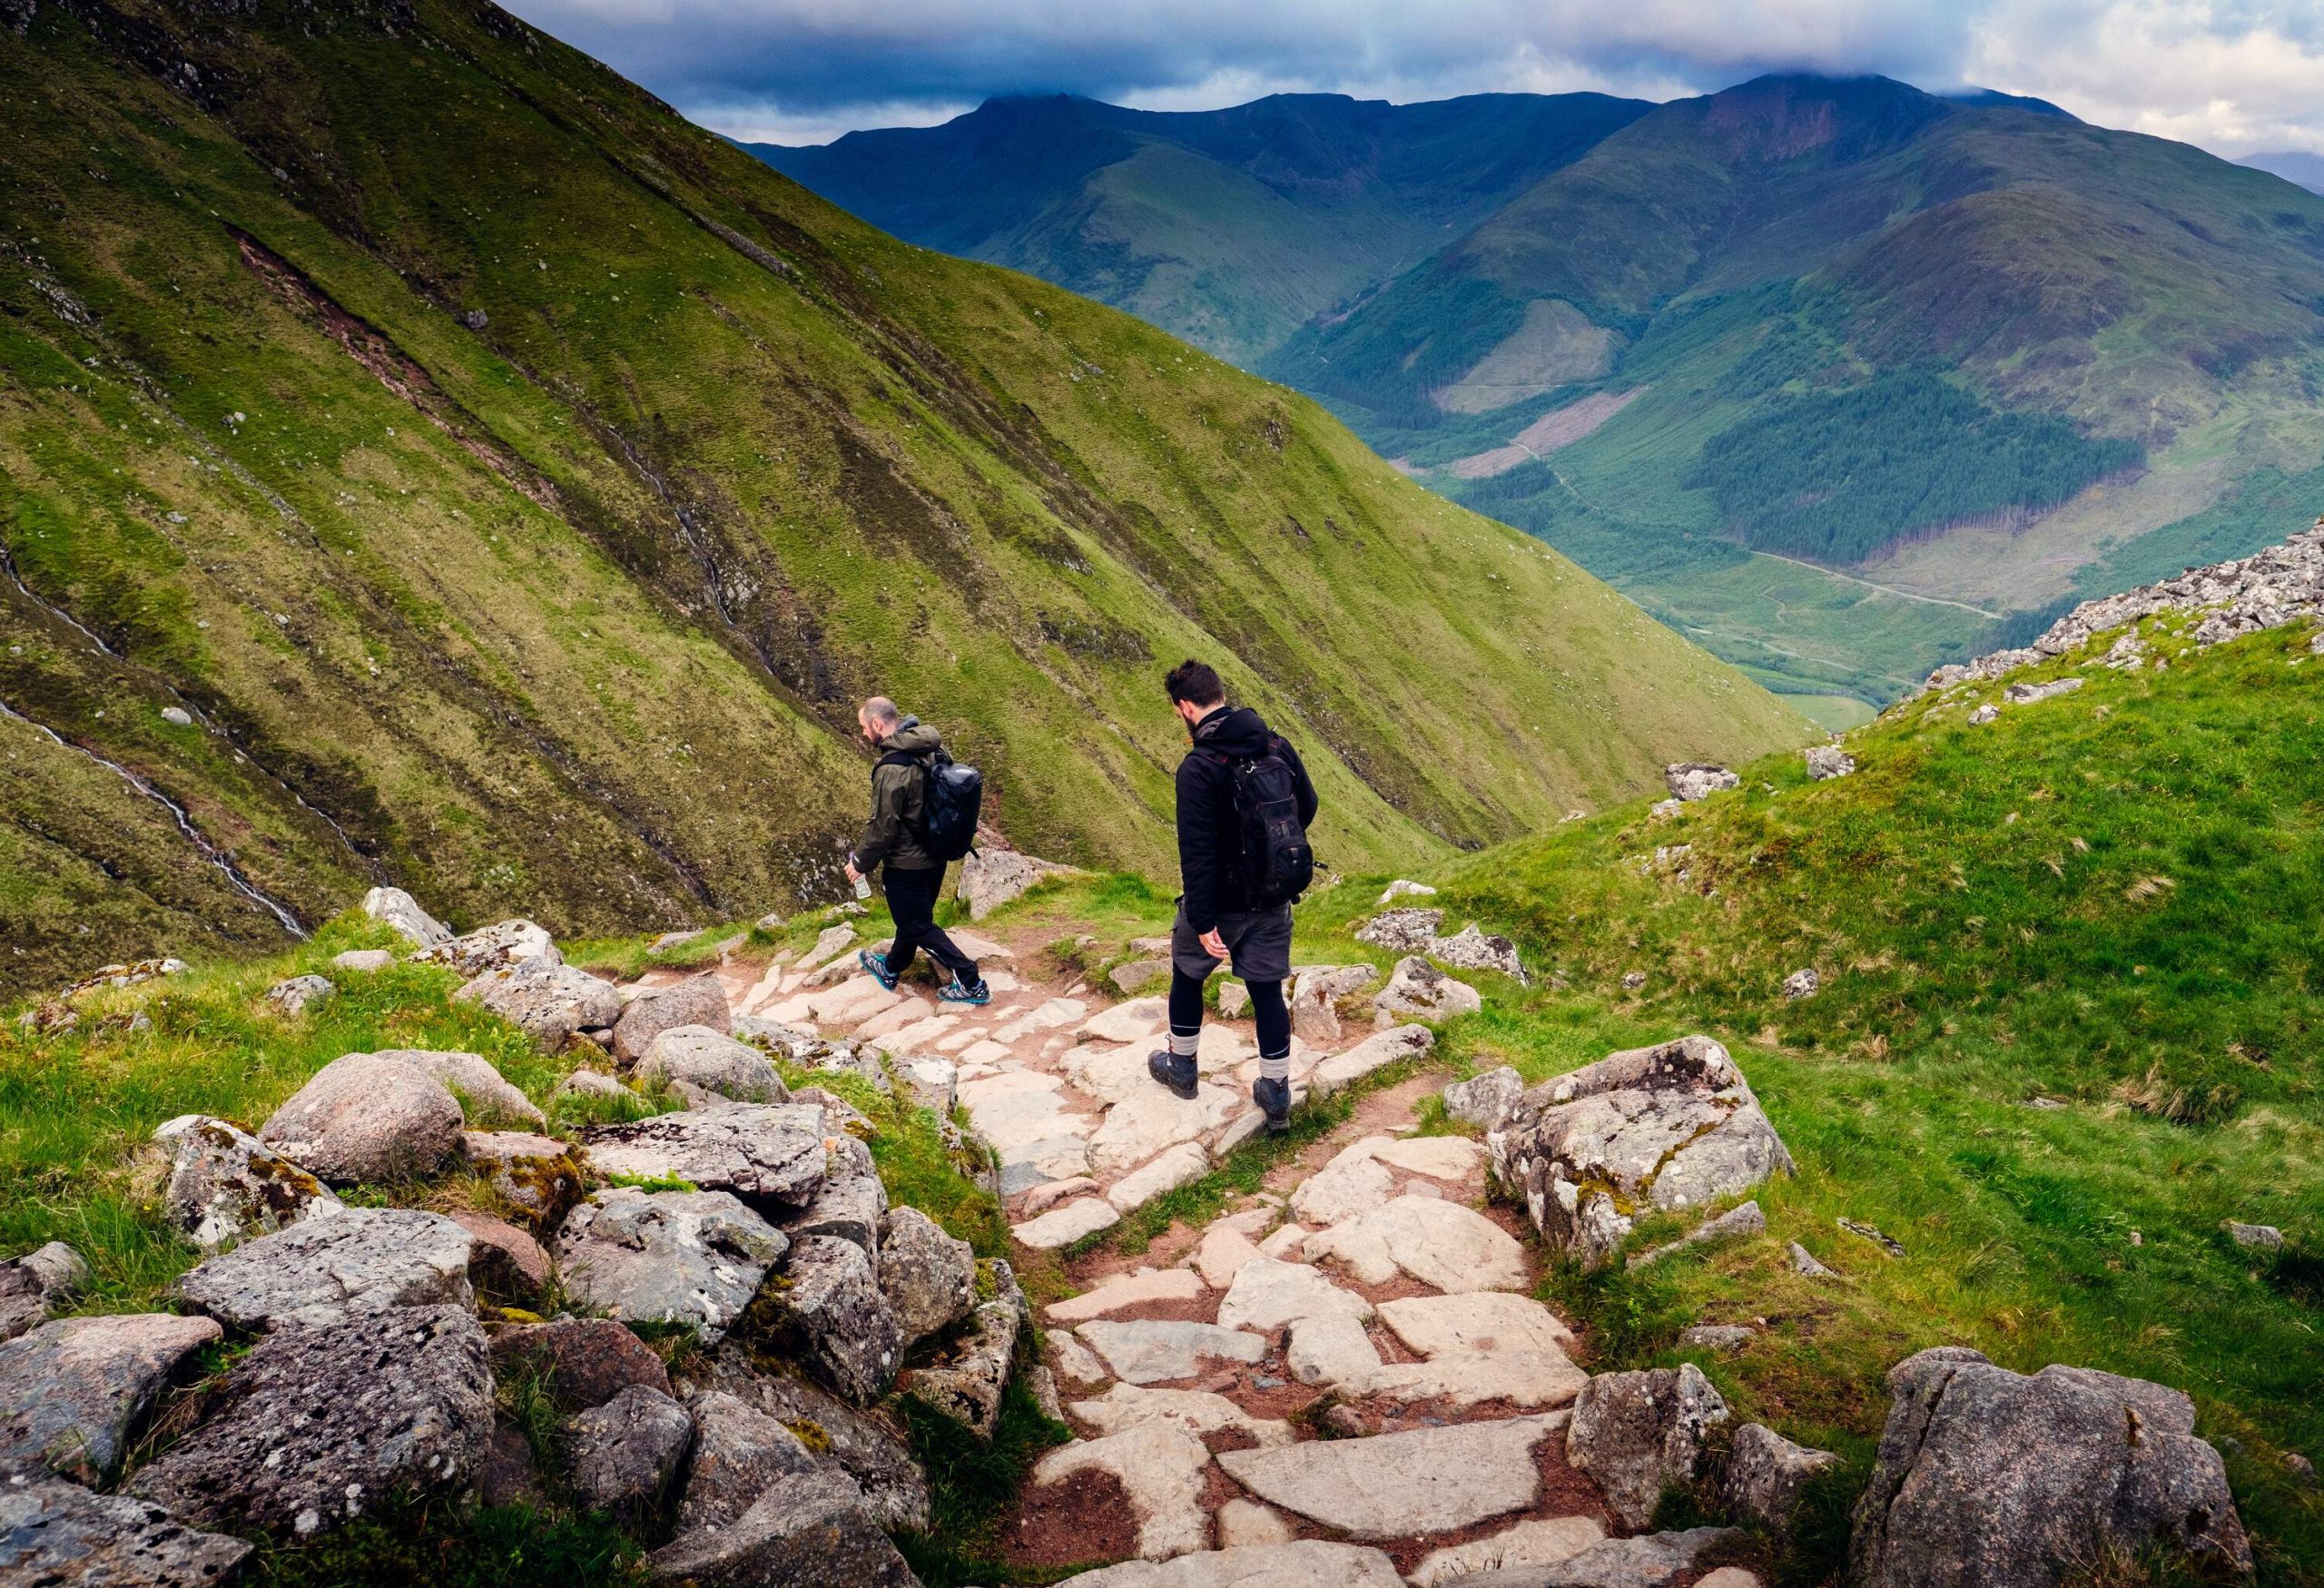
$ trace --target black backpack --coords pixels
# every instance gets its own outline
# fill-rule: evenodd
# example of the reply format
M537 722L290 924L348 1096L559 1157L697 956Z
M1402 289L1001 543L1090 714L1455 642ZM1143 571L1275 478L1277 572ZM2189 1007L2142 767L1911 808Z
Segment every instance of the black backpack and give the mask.
M956 763L940 747L924 758L896 753L883 758L883 764L918 764L923 774L922 809L918 835L922 847L940 863L960 860L974 849L980 816L983 782L980 771L970 765Z
M1312 883L1315 862L1299 813L1296 780L1283 754L1284 741L1270 735L1265 753L1252 756L1230 756L1216 752L1231 774L1235 807L1241 829L1242 882L1246 905L1255 911L1295 902Z

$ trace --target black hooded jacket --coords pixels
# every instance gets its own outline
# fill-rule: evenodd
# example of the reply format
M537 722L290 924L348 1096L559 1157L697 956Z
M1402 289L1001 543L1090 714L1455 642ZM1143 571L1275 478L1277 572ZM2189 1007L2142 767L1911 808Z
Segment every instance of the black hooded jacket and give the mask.
M1220 916L1249 909L1244 888L1241 825L1235 808L1232 759L1263 755L1271 741L1294 774L1302 825L1312 825L1318 804L1315 789L1295 750L1285 740L1274 736L1254 709L1220 706L1194 725L1193 745L1176 773L1177 832L1180 858L1184 910L1188 924L1198 933L1216 928Z

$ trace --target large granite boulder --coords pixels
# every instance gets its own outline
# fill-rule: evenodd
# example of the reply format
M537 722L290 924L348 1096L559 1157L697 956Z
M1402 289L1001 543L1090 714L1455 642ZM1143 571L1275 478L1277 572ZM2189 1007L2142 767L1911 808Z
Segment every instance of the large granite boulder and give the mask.
M320 1327L287 1328L266 1337L229 1373L207 1418L133 1477L128 1491L197 1524L260 1529L278 1536L307 1537L365 1515L398 1496L462 1494L473 1485L493 1429L494 1400L485 1336L474 1317L456 1307L402 1307Z
M1691 1483L1701 1465L1707 1428L1728 1420L1728 1408L1708 1379L1692 1363L1676 1368L1593 1375L1575 1400L1565 1442L1568 1462L1598 1483L1610 1513L1632 1530L1646 1527L1664 1490Z
M612 1050L616 1061L626 1066L642 1059L654 1039L668 1030L698 1025L722 1033L730 1031L730 1010L725 991L714 975L704 973L669 986L636 992L623 1008L613 1028Z
M976 1304L976 1260L970 1242L952 1237L919 1208L901 1205L889 1210L881 1221L878 1283L899 1328L903 1349L965 1317Z
M1030 1307L1005 1259L992 1263L994 1297L975 1307L971 1327L948 1349L942 1361L911 1372L907 1387L911 1395L963 1425L980 1438L990 1440L996 1429L1002 1396L1014 1366L1019 1338L1030 1326Z
M93 1485L110 1483L138 1425L162 1391L182 1375L200 1348L223 1336L219 1325L209 1319L160 1313L58 1319L0 1346L0 1478L54 1472Z
M253 1546L241 1539L185 1527L160 1506L124 1496L94 1494L77 1484L54 1479L0 1488L0 1583L102 1588L226 1588L238 1580Z
M656 1034L647 1044L634 1071L638 1080L669 1085L684 1095L710 1094L743 1102L781 1104L790 1100L789 1090L764 1053L710 1026L692 1025L671 1028Z
M581 1198L584 1189L580 1169L563 1141L531 1131L463 1131L462 1145L470 1170L487 1180L496 1193L537 1229L553 1226Z
M612 1319L562 1317L546 1322L503 1327L491 1333L490 1357L497 1381L527 1375L537 1380L557 1406L570 1412L601 1406L629 1387L641 1386L670 1396L672 1385L663 1358L624 1325Z
M1523 1078L1513 1067L1502 1066L1466 1080L1447 1085L1443 1093L1446 1112L1452 1119L1492 1131L1516 1108L1525 1090Z
M821 1465L793 1429L734 1395L711 1389L690 1396L686 1407L695 1432L694 1453L676 1513L676 1527L681 1534L722 1527L737 1519L769 1489L815 1472Z
M455 1001L476 1003L523 1029L543 1052L555 1053L581 1032L610 1030L621 1013L618 991L614 984L563 963L556 956L545 954L485 970L453 993Z
M1832 1453L1797 1445L1759 1424L1748 1424L1736 1432L1720 1488L1732 1515L1778 1535L1787 1531L1807 1484L1819 1474L1838 1466L1841 1459Z
M2074 1568L2107 1554L2162 1551L2209 1569L2248 1576L2253 1562L2218 1452L2193 1434L2194 1408L2186 1395L2150 1382L2055 1364L2025 1376L1995 1366L1966 1347L1937 1347L1905 1359L1888 1374L1892 1403L1872 1479L1858 1507L1850 1548L1849 1581L1866 1588L2051 1588Z
M422 909L410 893L398 887L374 887L368 892L361 903L362 912L396 931L419 949L428 949L452 940L451 930Z
M1708 798L1712 794L1739 787L1740 777L1729 769L1714 764L1679 763L1665 767L1666 786L1672 796L1683 802L1695 802Z
M1355 932L1356 940L1408 954L1423 952L1436 937L1444 919L1444 910L1433 907L1405 907L1383 911Z
M630 1322L691 1323L705 1342L715 1342L752 1302L771 1267L789 1249L786 1237L735 1198L722 1191L651 1192L612 1187L593 1194L568 1216L556 1238L555 1251L560 1274L577 1298Z
M54 1241L0 1266L0 1341L15 1338L39 1324L62 1302L86 1282L88 1272L85 1263L69 1245Z
M336 1323L350 1317L410 1307L473 1307L475 1298L468 1273L474 1239L452 1219L432 1212L395 1208L347 1208L330 1218L309 1220L212 1257L180 1277L174 1291L182 1301L234 1329L253 1330Z
M689 1397L714 1388L731 1395L795 1432L811 1444L820 1465L836 1466L859 1485L875 1517L889 1530L926 1531L931 1524L931 1497L925 1474L911 1452L901 1424L881 1408L856 1408L796 1373L763 1371L752 1362L753 1349L734 1340L688 1358L678 1388Z
M840 1395L860 1405L869 1405L885 1391L901 1360L901 1328L879 1289L870 1258L858 1244L832 1235L808 1235L793 1241L780 1281L766 1287L760 1301L766 1327Z
M308 1010L333 997L338 989L328 978L318 974L306 974L285 979L269 989L261 1001L271 1010L289 1019L297 1019Z
M688 1110L589 1129L582 1138L588 1166L596 1175L634 1177L647 1181L678 1179L701 1189L730 1192L755 1204L797 1208L811 1201L827 1170L824 1111L815 1104L734 1105L709 1110Z
M268 1119L259 1133L261 1140L324 1180L346 1183L389 1180L437 1173L457 1160L463 1125L499 1121L539 1129L545 1122L538 1109L479 1055L455 1051L390 1050L343 1055L316 1073Z
M631 1385L600 1406L583 1410L567 1420L563 1431L568 1480L576 1497L586 1506L634 1522L661 1500L694 1441L694 1424L685 1409L665 1392L642 1385Z
M443 964L471 980L493 970L541 959L563 962L549 933L537 923L520 918L507 920L424 948L413 957L417 962Z
M313 1175L231 1122L199 1114L180 1116L157 1128L153 1138L171 1154L171 1172L163 1192L163 1212L172 1226L207 1249L271 1233L305 1219L334 1214L344 1208L339 1198Z
M1385 988L1372 1000L1377 1016L1386 1021L1409 1015L1425 1021L1443 1021L1480 1011L1482 1000L1474 988L1445 973L1423 955L1409 955L1398 962Z
M960 862L956 893L968 909L971 921L981 921L1002 905L1019 897L1036 884L1051 874L1071 874L1071 869L1012 850L980 846Z
M1602 1266L1613 1256L1642 1211L1676 1209L1706 1204L1793 1169L1791 1157L1724 1047L1707 1037L1692 1035L1657 1047L1623 1051L1536 1087L1524 1094L1485 1139L1500 1182L1523 1193L1529 1214L1551 1246L1571 1250L1588 1267Z

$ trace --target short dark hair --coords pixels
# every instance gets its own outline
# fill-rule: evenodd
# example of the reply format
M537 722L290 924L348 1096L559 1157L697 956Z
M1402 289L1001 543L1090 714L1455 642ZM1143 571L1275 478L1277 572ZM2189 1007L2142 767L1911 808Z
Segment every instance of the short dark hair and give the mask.
M1224 686L1216 671L1206 664L1190 657L1171 669L1165 678L1166 691L1172 701L1204 705L1222 704L1225 698Z

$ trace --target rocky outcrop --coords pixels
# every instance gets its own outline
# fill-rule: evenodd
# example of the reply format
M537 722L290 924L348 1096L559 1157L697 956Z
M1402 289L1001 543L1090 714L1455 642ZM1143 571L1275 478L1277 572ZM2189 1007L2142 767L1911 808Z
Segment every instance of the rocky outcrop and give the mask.
M253 1546L242 1539L186 1527L158 1505L128 1497L95 1494L75 1483L51 1480L0 1488L0 1582L44 1585L84 1584L106 1588L182 1588L234 1583Z
M182 1374L196 1350L222 1337L219 1325L208 1318L159 1313L65 1318L47 1323L0 1346L0 1478L55 1473L92 1484L106 1484L115 1475L134 1432L162 1391Z
M990 1440L997 1425L1002 1395L1015 1366L1019 1339L1030 1327L1030 1308L1007 1261L996 1260L990 1268L993 1297L975 1307L971 1326L937 1364L913 1371L907 1386L912 1396L965 1425L980 1438Z
M164 1213L172 1226L207 1249L274 1232L308 1218L329 1216L342 1209L340 1199L313 1175L231 1123L202 1115L182 1115L156 1129L153 1139L171 1153L171 1169L162 1197Z
M1443 921L1444 911L1431 907L1405 907L1382 911L1355 932L1356 940L1403 953L1422 952L1435 937Z
M1531 1218L1551 1245L1571 1251L1589 1267L1608 1262L1644 1211L1692 1208L1739 1192L1793 1168L1790 1156L1725 1048L1706 1037L1690 1036L1658 1047L1623 1051L1531 1089L1486 1137L1495 1174L1503 1184L1522 1192Z
M542 955L486 970L455 991L455 1001L476 1003L523 1029L543 1052L555 1053L579 1034L609 1031L620 1015L618 990L611 983L565 964L558 958Z
M789 1241L779 1230L725 1191L652 1192L613 1187L595 1193L568 1215L554 1247L559 1271L578 1298L629 1322L690 1323L705 1342L717 1341L749 1306L772 1266L788 1250Z
M1687 1363L1679 1368L1594 1375L1575 1400L1566 1443L1567 1460L1599 1484L1610 1512L1630 1529L1646 1527L1664 1490L1691 1483L1701 1466L1707 1428L1728 1420L1728 1408L1699 1368Z
M601 1405L571 1416L563 1431L569 1483L581 1504L634 1524L666 1491L693 1444L695 1425L686 1410L662 1390L634 1383Z
M687 1026L702 1026L721 1033L730 1031L730 1011L726 994L714 975L695 976L671 986L639 991L624 1006L613 1028L612 1050L617 1061L626 1066L641 1060L654 1039L666 1031Z
M1458 934L1433 938L1425 948L1427 955L1456 969L1487 971L1508 976L1523 985L1528 980L1513 942L1504 935L1485 932L1478 923L1471 921Z
M875 1519L887 1529L924 1531L931 1524L927 1478L908 1450L901 1428L876 1409L857 1409L796 1375L761 1372L751 1365L747 1350L733 1342L694 1359L682 1386L690 1396L713 1388L727 1393L813 1442L818 1465L839 1469L859 1486Z
M656 1034L647 1044L635 1070L638 1080L666 1085L694 1100L709 1095L743 1102L779 1104L791 1100L788 1090L764 1053L710 1026L693 1025L670 1028Z
M451 1307L399 1308L320 1327L288 1328L266 1337L228 1374L208 1417L134 1476L128 1492L200 1525L260 1529L281 1537L308 1537L363 1516L399 1495L459 1494L473 1484L493 1427L493 1391L483 1331L466 1311Z
M1482 998L1475 989L1441 971L1426 958L1410 954L1397 962L1384 989L1372 999L1378 1018L1388 1020L1408 1016L1429 1021L1442 1021L1482 1010Z
M470 1171L485 1179L497 1195L537 1230L553 1227L581 1198L583 1188L579 1168L562 1141L529 1131L463 1131L462 1146Z
M970 1243L948 1235L933 1219L916 1208L901 1205L890 1210L881 1221L878 1280L882 1296L898 1325L902 1349L963 1319L976 1305L976 1262Z
M1756 1423L1738 1429L1730 1449L1721 1488L1731 1515L1777 1534L1787 1531L1807 1484L1817 1475L1839 1465L1839 1457L1831 1453L1800 1445Z
M599 1406L635 1385L670 1394L671 1383L663 1359L625 1327L611 1319L563 1317L547 1322L503 1327L492 1334L489 1355L497 1379L527 1374L537 1379L563 1410L575 1411Z
M521 918L507 920L422 949L412 957L419 962L441 964L457 971L463 978L475 979L492 970L515 966L542 958L561 964L561 958L549 933L537 923Z
M979 847L960 863L956 893L968 909L971 921L981 921L1002 905L1010 902L1049 876L1074 874L1072 869L1009 849Z
M212 1257L180 1277L174 1291L186 1304L235 1329L254 1330L333 1324L353 1317L410 1307L474 1307L474 1294L468 1276L473 1238L442 1215L411 1209L349 1208L328 1218L309 1220Z
M398 887L374 887L366 893L360 906L365 915L391 928L419 949L429 949L452 940L451 930L422 909L410 893Z
M0 1341L13 1339L39 1324L54 1308L82 1286L87 1278L87 1266L73 1248L62 1242L51 1242L31 1253L0 1265Z
M338 1182L388 1181L438 1173L458 1158L464 1124L499 1121L538 1128L545 1122L537 1108L478 1054L454 1051L392 1050L344 1055L317 1072L261 1127L261 1140L324 1180Z
M702 1189L730 1192L748 1201L774 1208L804 1206L821 1185L826 1171L823 1110L813 1104L735 1105L705 1111L689 1110L588 1129L582 1139L589 1167L598 1175L632 1177L649 1181L678 1179Z
M2000 1367L1966 1347L1938 1347L1905 1359L1888 1374L1892 1403L1872 1479L1858 1507L1850 1548L1850 1581L1866 1588L2051 1588L2075 1567L2108 1554L2161 1550L2210 1569L2248 1575L2253 1563L2220 1455L2193 1434L2194 1405L2175 1389L2093 1370L2053 1364L2029 1377Z
M878 1287L870 1256L857 1244L831 1235L810 1235L793 1242L780 1281L766 1287L761 1303L769 1328L832 1389L858 1405L869 1405L885 1391L901 1359L901 1333Z
M1714 793L1735 789L1739 786L1739 776L1726 767L1713 764L1679 763L1665 766L1664 773L1666 784L1671 796L1682 802L1694 802L1705 799Z
M1809 745L1803 752L1806 770L1810 781L1825 781L1852 774L1856 769L1857 764L1854 758L1837 745Z

